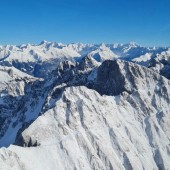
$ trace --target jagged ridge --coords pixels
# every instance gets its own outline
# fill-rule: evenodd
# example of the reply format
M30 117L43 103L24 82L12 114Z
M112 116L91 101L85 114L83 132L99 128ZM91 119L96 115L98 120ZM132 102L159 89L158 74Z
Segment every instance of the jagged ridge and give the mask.
M57 69L53 71L47 82L38 83L38 89L42 91L44 101L42 103L36 118L34 117L30 120L25 120L21 122L24 128L19 131L16 139L15 144L22 146L26 146L26 148L11 146L7 149L1 149L2 159L0 158L3 167L11 167L10 162L14 162L13 169L20 167L22 169L26 168L31 169L48 169L52 168L67 169L145 169L167 169L169 166L169 136L169 121L170 85L169 81L150 69L132 63L119 60L111 61L113 60L104 61L101 65L90 56L86 57L78 64L69 61L60 63ZM31 164L24 158L31 154ZM53 159L45 159L41 152L45 153L45 157L53 157ZM32 91L37 90L32 86ZM29 97L34 98L31 94ZM21 112L22 115L27 113ZM26 126L28 122L30 125Z

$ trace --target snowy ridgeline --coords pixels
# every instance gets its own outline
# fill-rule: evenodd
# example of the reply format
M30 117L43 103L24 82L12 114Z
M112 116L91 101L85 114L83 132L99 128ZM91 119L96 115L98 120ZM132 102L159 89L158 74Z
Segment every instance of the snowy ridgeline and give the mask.
M11 45L4 46L0 46L0 65L7 66L13 66L18 69L28 74L36 77L47 78L51 71L56 69L56 66L62 61L68 60L72 62L79 62L83 57L87 56L93 58L98 62L103 62L104 60L121 58L121 59L134 62L148 67L154 67L156 71L163 73L165 76L165 72L170 69L164 61L169 60L170 50L169 48L155 47L143 47L133 42L126 44L84 44L80 43L64 44L60 43L43 41L38 45L28 44L24 44L19 46ZM164 68L165 63L167 68Z
M0 66L0 144L0 169L5 170L52 170L56 169L63 170L119 170L123 169L132 170L148 170L155 169L166 170L170 169L170 81L167 79L170 75L168 71L169 67L169 54L168 49L158 48L147 48L146 54L142 49L146 49L134 43L126 45L95 45L72 44L66 45L54 43L44 42L37 46L29 45L0 47L3 48L9 48L11 56L6 57L2 57L1 65L6 65L10 63L10 67L6 66ZM31 68L37 67L37 61L24 61L17 58L23 55L12 55L12 52L20 49L19 53L23 53L27 56L29 49L39 50L38 54L45 53L46 59L39 57L39 64L46 62L46 75L45 79L35 78L31 71L27 74L29 70L25 63L32 63ZM66 56L59 61L52 61L50 54L54 49L64 51ZM74 51L68 57L67 53L70 49ZM133 61L131 62L115 59L121 56L123 60ZM133 56L140 54L137 59ZM131 50L131 56L125 55L129 53ZM96 50L99 55L94 55ZM23 71L20 66L25 67ZM30 52L31 55L36 53Z

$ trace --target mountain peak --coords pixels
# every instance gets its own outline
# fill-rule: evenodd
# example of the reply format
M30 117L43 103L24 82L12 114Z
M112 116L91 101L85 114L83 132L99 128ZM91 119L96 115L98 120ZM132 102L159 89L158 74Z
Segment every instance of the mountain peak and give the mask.
M52 43L45 40L44 40L42 41L41 41L40 45L45 45L50 43Z
M131 47L135 47L139 46L139 44L135 42L134 43L133 41L128 43Z

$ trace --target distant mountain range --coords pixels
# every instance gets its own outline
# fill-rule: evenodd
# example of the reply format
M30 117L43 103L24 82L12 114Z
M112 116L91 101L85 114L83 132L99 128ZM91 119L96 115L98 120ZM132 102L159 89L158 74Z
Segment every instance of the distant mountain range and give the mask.
M74 43L65 45L65 44L53 42L42 41L39 45L24 44L19 46L14 46L10 45L4 46L0 46L0 65L7 66L13 66L18 69L28 74L36 77L40 77L44 78L44 76L48 76L49 72L55 69L58 63L65 60L69 60L73 62L78 62L84 57L88 56L94 58L97 62L101 62L105 60L109 59L113 60L118 58L123 60L130 61L149 67L154 65L156 60L161 68L157 68L159 71L164 72L164 68L162 68L161 64L166 65L163 61L169 56L170 52L170 48L157 47L143 47L133 42L126 44L102 44L94 45L90 44ZM154 59L154 64L152 63Z

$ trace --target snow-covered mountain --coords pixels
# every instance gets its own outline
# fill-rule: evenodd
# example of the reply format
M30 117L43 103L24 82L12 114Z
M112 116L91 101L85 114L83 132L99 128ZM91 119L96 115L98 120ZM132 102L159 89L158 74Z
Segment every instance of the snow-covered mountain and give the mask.
M39 45L25 44L18 46L6 45L8 46L0 46L0 65L7 66L12 66L30 75L37 77L45 78L49 75L52 70L55 70L59 62L67 60L79 62L83 57L88 56L93 57L96 61L101 62L108 59L113 59L120 58L129 61L133 61L138 63L142 63L147 61L156 56L156 54L161 54L162 52L166 52L169 48L158 48L152 47L154 48L143 47L133 42L126 44L99 44L95 45L91 44L85 44L79 43L65 44L53 42L42 41ZM140 58L140 61L137 59Z
M119 170L123 169L130 170L148 170L153 169L166 170L170 169L170 80L167 79L170 75L168 71L169 67L169 55L170 53L168 48L150 48L142 47L135 43L110 45L106 44L95 45L73 44L66 45L59 43L52 43L44 41L39 45L33 45L11 46L1 47L0 90L0 169L5 170L52 170L56 169L63 170ZM10 49L10 55L4 55L7 54Z

